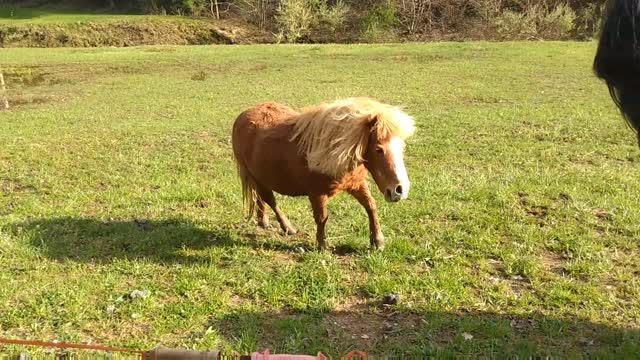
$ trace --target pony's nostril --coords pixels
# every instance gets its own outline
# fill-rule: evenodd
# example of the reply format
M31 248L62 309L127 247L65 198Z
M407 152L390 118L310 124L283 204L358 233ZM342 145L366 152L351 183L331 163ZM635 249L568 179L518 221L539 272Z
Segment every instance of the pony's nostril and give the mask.
M398 185L395 190L396 194L402 195L403 193L403 189L401 185Z

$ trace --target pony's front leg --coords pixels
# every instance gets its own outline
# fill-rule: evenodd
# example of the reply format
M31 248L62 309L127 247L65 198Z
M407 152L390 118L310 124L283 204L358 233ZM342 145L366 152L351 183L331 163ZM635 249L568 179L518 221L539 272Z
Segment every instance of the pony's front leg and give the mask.
M375 200L372 196L366 183L363 183L360 187L349 191L350 194L357 199L360 204L365 208L369 219L370 237L370 245L373 250L382 250L384 247L384 237L381 231L380 226L378 221L377 208Z
M327 208L328 196L323 194L324 195L310 195L309 197L312 207L316 224L317 225L316 238L319 249L322 250L326 249L326 231L325 227L328 217Z

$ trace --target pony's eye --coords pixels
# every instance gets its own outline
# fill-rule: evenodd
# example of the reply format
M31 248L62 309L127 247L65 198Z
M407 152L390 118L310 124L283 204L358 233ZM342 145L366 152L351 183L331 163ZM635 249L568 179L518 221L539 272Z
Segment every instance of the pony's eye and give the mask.
M384 153L384 149L381 147L377 147L376 150L376 152L380 154Z

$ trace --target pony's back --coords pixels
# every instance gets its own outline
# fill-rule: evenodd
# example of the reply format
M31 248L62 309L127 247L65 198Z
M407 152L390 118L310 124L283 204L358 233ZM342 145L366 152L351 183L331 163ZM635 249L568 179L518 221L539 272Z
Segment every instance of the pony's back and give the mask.
M606 82L613 100L620 109L628 122L637 131L640 127L640 0L613 0L604 19L601 37L594 62L594 70L597 76Z

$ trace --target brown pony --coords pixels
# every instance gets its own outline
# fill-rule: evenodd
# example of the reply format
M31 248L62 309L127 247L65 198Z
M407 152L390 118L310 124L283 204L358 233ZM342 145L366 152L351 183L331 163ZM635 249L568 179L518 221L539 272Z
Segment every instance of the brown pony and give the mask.
M404 140L414 133L414 123L412 118L397 108L366 98L350 98L297 111L278 103L263 103L241 113L234 123L232 137L233 149L243 190L243 197L248 205L250 215L256 208L258 225L262 227L268 227L268 218L265 211L265 202L272 208L283 231L288 234L295 234L296 230L277 206L273 191L288 196L309 196L317 228L316 238L320 249L326 248L327 201L340 191L346 191L356 198L365 209L369 218L371 248L378 249L384 248L384 238L378 222L376 204L370 192L366 179L369 171L386 201L396 202L407 198L410 184L403 160Z

